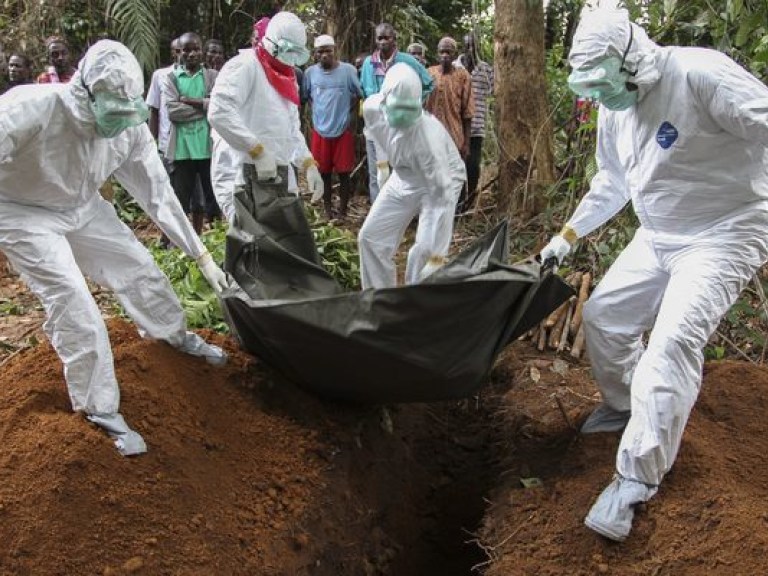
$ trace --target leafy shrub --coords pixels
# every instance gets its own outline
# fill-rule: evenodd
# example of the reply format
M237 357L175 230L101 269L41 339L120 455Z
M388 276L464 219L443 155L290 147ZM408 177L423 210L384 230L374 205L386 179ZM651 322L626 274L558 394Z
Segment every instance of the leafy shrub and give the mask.
M169 278L185 312L189 328L210 328L219 332L228 332L228 327L224 319L218 298L200 271L199 267L178 248L163 249L156 240L149 245L149 249L160 268ZM225 241L227 224L220 220L209 230L203 233L201 239L216 263L222 263L224 259Z

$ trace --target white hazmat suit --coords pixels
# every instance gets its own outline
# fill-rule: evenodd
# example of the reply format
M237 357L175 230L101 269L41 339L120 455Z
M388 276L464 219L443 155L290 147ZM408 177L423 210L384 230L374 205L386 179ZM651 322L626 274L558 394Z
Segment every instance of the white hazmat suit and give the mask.
M72 405L109 432L124 455L146 451L142 438L128 428L118 411L120 396L106 327L83 275L113 290L143 336L163 340L182 350L220 362L226 359L221 349L205 344L199 337L186 331L183 311L167 279L128 227L119 220L113 207L99 195L99 188L112 174L179 248L202 264L208 281L224 286L225 276L215 265L188 222L174 194L146 123L129 127L110 139L96 135L95 96L107 95L119 102L141 101L144 79L137 61L126 47L113 41L99 41L87 52L70 84L23 86L0 97L0 247L28 285L40 298L46 311L45 331L61 359Z
M676 458L685 426L700 389L705 345L720 321L768 255L768 88L723 54L709 49L656 46L639 26L630 24L625 10L585 13L576 31L569 59L574 70L585 69L605 58L626 55L624 66L631 73L628 81L638 87L637 103L619 112L600 107L598 126L597 176L565 228L542 253L542 258L563 256L571 243L606 222L631 200L641 225L634 238L604 277L585 306L584 325L593 373L605 402L585 423L583 432L619 430L626 424L616 458L617 477L598 499L584 523L610 539L622 540L630 533L634 504L650 499ZM646 350L643 345L642 334L652 328Z
M422 88L420 78L407 63L394 64L387 74L380 92L366 99L363 106L366 137L374 142L378 161L389 163L392 168L359 233L359 244L362 288L383 288L396 286L397 280L393 258L410 222L418 215L419 219L415 242L408 254L405 277L406 284L417 283L442 265L448 252L453 230L453 219L458 198L466 178L465 166L450 135L436 118L420 109ZM409 126L393 127L385 111L388 101L413 101L419 108L418 117Z
M226 63L219 73L211 97L208 113L208 119L213 129L212 182L217 200L230 221L234 211L232 198L236 186L244 182L241 172L243 164L254 164L260 179L275 177L275 167L291 164L307 170L307 180L313 192L323 183L301 129L297 104L280 94L270 82L264 67L257 57L254 49L244 49ZM271 19L261 42L272 46L271 42L303 46L307 43L304 24L292 13L280 12ZM289 180L286 184L289 190L296 190L295 178L289 169ZM282 55L275 49L273 55L278 60Z

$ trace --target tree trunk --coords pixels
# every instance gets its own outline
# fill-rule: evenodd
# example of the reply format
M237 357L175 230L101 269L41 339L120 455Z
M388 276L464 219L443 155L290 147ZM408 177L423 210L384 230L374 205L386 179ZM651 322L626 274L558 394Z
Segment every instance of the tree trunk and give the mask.
M498 205L503 214L527 217L540 211L544 204L543 193L546 186L554 181L554 166L551 145L551 128L548 118L549 110L545 72L546 62L544 44L544 8L541 0L495 0L495 49L496 101L499 147L499 174Z

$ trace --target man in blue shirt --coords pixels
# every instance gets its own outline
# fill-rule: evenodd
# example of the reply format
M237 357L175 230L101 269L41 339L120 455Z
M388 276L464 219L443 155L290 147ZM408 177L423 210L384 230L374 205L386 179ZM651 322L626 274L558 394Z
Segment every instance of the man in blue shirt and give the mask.
M333 220L331 179L334 171L338 174L340 186L339 217L345 218L351 191L350 174L355 166L355 122L358 104L362 91L355 67L336 58L334 39L328 35L320 35L314 44L317 63L305 71L302 85L303 99L312 105L312 122L311 151L324 182L324 193L323 197L325 216Z
M403 62L412 67L418 74L422 84L422 100L433 90L433 80L424 66L411 55L398 51L396 44L396 34L392 24L382 23L376 27L375 32L377 50L365 59L360 72L363 92L365 99L374 94L379 93L387 71L396 63ZM368 161L370 202L374 202L379 191L379 176L384 181L389 174L389 168L386 162L377 163L375 147L372 140L366 136L366 148Z

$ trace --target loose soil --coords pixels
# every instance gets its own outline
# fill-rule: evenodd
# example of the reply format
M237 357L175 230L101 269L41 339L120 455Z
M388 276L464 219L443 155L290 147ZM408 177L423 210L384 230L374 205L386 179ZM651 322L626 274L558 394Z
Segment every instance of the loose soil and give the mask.
M0 272L0 301L20 306L0 319L0 575L394 575L401 576L506 575L748 575L768 573L768 485L763 463L768 447L765 419L768 370L738 361L708 364L702 394L689 424L678 461L656 497L637 513L632 537L624 544L609 543L582 526L585 513L612 475L618 435L579 436L575 430L599 400L586 364L539 353L518 341L499 360L488 386L478 396L459 402L373 407L347 406L320 401L285 382L257 360L239 351L231 338L206 332L201 333L230 353L229 365L218 369L160 343L141 339L132 325L115 318L108 322L126 419L146 439L150 452L137 458L121 458L106 435L71 410L59 360L41 333L42 312L15 275Z
M518 344L500 363L494 378L514 383L501 400L500 428L509 434L503 468L479 533L489 557L486 575L591 575L595 574L677 576L720 575L755 575L768 573L768 476L764 464L768 446L765 391L768 387L768 370L761 366L729 361L707 364L702 391L688 424L679 457L654 498L636 513L631 537L621 545L605 540L583 526L583 519L595 499L612 478L619 434L578 435L575 430L598 400L586 367L572 366L563 374L535 367L542 362L528 349ZM531 370L538 370L538 383L531 378Z

